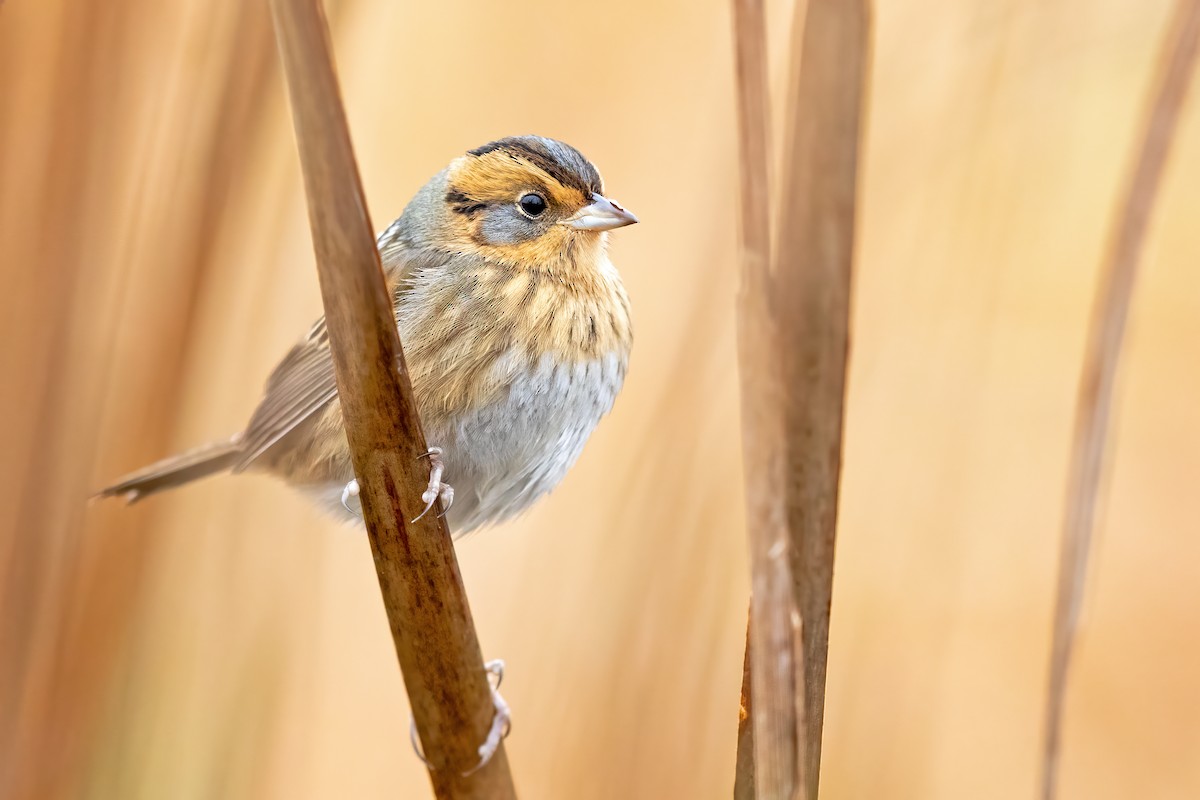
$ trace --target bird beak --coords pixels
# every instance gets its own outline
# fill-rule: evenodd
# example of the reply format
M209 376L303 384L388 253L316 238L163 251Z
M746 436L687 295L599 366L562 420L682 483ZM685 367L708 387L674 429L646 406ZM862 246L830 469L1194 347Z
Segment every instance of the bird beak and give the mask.
M614 201L597 194L593 194L591 203L585 206L568 218L561 220L562 224L577 230L594 231L606 231L637 223L638 218Z

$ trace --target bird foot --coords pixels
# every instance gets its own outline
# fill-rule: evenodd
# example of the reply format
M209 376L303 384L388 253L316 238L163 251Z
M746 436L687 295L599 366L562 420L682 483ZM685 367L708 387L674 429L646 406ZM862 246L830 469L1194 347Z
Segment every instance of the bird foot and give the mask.
M356 516L361 516L361 512L356 511L351 507L349 502L352 497L357 498L360 492L359 485L357 479L353 479L345 485L341 497L341 503L348 512Z
M439 447L429 447L431 448L420 457L429 459L430 467L429 483L426 491L422 494L421 498L426 504L424 509L412 522L416 522L425 516L432 508L435 502L440 498L444 507L439 517L445 516L453 505L454 491L452 487L441 480L445 466L442 457L443 450Z
M480 760L472 769L464 773L464 777L474 773L484 767L489 762L511 730L511 709L498 690L503 677L505 665L503 660L497 659L485 663L484 668L489 674L489 684L494 710L492 725L484 742L478 749ZM434 769L425 756L421 747L414 718L410 718L410 741L417 756L428 769Z
M439 517L445 515L453 504L454 494L453 488L441 480L445 466L442 457L442 447L432 447L420 457L430 460L430 472L428 488L420 497L426 504L424 509L412 522L418 521L430 511L436 501L440 498L444 508ZM350 506L350 499L359 497L360 489L357 479L353 479L345 485L341 495L341 503L346 510L357 517L362 515Z
M478 749L480 760L478 764L464 775L469 775L484 767L491 759L511 730L511 709L498 690L503 677L505 665L503 660L496 659L485 663L485 669L489 674L489 684L494 710L493 721L487 737ZM493 684L491 677L496 678Z

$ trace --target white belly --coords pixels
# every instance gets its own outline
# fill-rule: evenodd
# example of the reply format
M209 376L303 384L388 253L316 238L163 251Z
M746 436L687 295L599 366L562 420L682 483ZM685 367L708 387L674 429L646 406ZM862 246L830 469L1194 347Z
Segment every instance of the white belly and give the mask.
M534 501L555 487L577 459L596 424L611 408L624 379L625 355L611 354L603 359L567 365L556 364L548 358L514 377L506 397L496 403L470 412L447 427L425 431L430 444L444 448L445 481L454 487L455 496L449 519L453 531L460 534L481 526L506 520L527 509Z
M577 459L594 427L611 408L624 380L626 356L613 353L602 359L561 366L546 358L533 368L512 374L507 395L498 402L463 415L450 426L426 426L428 444L442 448L445 471L442 480L454 488L454 501L447 518L455 536L515 517L558 484ZM348 473L345 479L307 492L338 518L348 518L342 503L343 488L354 476ZM350 499L350 507L358 512L358 500Z

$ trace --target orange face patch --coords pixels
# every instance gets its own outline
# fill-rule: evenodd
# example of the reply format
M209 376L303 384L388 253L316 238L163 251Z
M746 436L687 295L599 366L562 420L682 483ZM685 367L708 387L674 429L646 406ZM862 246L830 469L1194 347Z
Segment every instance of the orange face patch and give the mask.
M564 184L547 169L514 151L499 149L476 156L468 155L455 160L449 170L446 200L454 211L446 233L462 251L476 253L494 262L521 269L531 268L559 274L571 274L591 266L590 262L599 255L599 237L551 224L533 239L508 244L491 244L479 233L480 217L475 212L495 204L516 204L523 195L532 192L541 195L548 205L550 218L568 216L592 201L579 186Z
M452 192L461 195L468 206L473 203L516 202L526 191L542 194L551 207L569 213L587 204L591 198L578 188L563 184L542 167L516 153L506 150L495 150L479 156L465 156L455 160L450 167L449 184Z

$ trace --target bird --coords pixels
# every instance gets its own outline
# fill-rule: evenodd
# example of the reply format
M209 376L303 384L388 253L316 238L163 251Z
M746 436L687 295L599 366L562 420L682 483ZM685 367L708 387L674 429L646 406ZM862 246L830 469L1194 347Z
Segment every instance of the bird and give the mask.
M455 536L513 519L557 486L575 463L596 426L611 409L625 379L633 340L629 296L608 254L608 232L638 222L638 218L605 194L602 177L591 161L565 142L538 136L513 136L492 141L457 157L419 189L398 218L377 237L377 244L421 420L429 442L430 485L422 496L427 513L439 497ZM339 403L328 336L322 316L276 366L245 429L235 435L154 463L103 488L96 497L120 497L131 503L217 473L263 472L283 479L338 516L350 511L357 489Z

